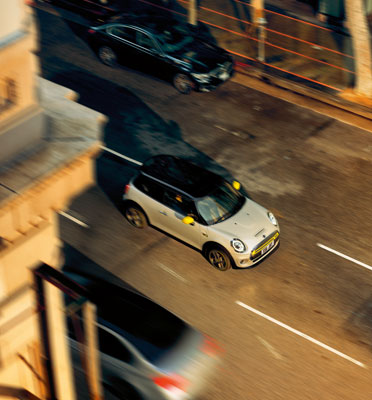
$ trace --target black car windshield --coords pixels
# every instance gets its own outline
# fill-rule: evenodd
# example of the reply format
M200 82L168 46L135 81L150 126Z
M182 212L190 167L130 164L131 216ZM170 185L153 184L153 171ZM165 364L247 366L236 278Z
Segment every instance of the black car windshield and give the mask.
M173 53L178 52L194 41L194 37L190 35L190 33L187 28L182 25L175 25L168 28L164 29L164 31L159 35L157 37L164 52L169 53Z
M225 182L210 194L196 201L196 207L200 215L208 225L216 224L230 217L239 211L245 202L245 197L228 183Z

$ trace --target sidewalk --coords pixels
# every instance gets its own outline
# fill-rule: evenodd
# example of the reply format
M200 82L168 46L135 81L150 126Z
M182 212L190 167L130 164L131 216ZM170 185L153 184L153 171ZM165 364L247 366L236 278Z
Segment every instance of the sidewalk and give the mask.
M199 0L198 20L204 24L220 46L232 52L237 60L237 73L234 80L240 83L252 85L256 80L261 88L263 84L311 98L315 101L328 104L333 107L342 109L368 119L368 124L372 118L372 110L368 107L344 100L339 94L353 84L355 78L350 37L346 29L339 25L330 25L317 20L314 9L308 4L297 0L270 0L265 2L266 20L265 58L263 62L258 62L258 47L257 32L250 23L251 17L250 1L236 0ZM178 0L178 4L186 5L183 0Z

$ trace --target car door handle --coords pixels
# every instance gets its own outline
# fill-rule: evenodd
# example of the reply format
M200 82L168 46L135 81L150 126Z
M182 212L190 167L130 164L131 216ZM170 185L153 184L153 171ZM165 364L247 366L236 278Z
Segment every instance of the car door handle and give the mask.
M168 214L164 211L159 211L161 214L166 215Z

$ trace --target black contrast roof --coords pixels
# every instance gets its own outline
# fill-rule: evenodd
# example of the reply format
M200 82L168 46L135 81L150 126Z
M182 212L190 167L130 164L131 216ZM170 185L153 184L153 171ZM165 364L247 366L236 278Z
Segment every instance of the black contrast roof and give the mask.
M186 27L187 25L175 19L166 17L161 15L147 14L136 15L126 14L120 14L113 17L107 22L104 24L111 23L116 23L131 24L135 25L139 27L145 28L154 32L161 32L171 27L176 25Z
M149 159L141 166L140 171L145 174L176 188L195 198L206 196L224 181L222 177L184 159L170 155L158 155Z

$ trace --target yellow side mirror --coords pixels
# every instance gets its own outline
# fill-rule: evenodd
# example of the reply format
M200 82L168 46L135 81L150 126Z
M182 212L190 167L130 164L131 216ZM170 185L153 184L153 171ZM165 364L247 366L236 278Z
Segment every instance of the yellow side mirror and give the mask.
M236 190L240 190L241 184L237 181L233 181L232 185Z
M194 218L190 216L187 216L183 218L182 221L183 223L188 224L188 225L193 223L194 222Z

